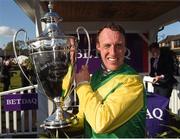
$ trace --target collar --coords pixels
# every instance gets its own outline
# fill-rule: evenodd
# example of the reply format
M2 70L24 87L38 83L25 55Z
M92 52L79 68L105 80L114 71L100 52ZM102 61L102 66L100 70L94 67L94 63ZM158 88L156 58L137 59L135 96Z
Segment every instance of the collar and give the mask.
M101 63L101 67L103 71L103 76L106 76L113 72L114 71L112 71L108 69L102 64Z

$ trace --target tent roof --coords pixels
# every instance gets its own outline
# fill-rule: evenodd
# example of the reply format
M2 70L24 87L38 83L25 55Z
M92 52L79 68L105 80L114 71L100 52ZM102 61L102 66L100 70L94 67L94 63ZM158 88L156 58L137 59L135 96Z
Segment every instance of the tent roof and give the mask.
M92 22L97 21L122 21L120 22L127 21L149 21L154 19L165 14L174 9L175 9L180 6L180 1L178 0L110 0L101 0L97 1L93 0L64 0L58 1L60 0L54 0L54 9L58 14L62 16L65 22L79 22L88 21ZM15 0L24 10L34 22L35 20L34 11L34 7L35 7L32 0L28 1L20 0ZM41 14L45 14L48 10L48 1L46 0L39 0L40 2L40 6Z
M160 27L180 20L180 0L53 0L54 6L54 11L58 13L63 19L62 23L65 31L70 32L74 30L81 25L87 27L88 31L93 32L97 30L104 22L117 22L121 23L124 28L125 28L127 32L153 32L152 37L154 32L157 33ZM37 23L41 22L36 19L42 17L48 12L48 0L14 0L24 11L31 19L33 21Z
M54 4L54 8L56 12L57 12L63 17L65 22L76 22L91 21L89 22L100 21L149 21L162 15L180 6L180 1L161 1L157 2L155 1L138 1L134 2L130 1L82 1L56 1ZM47 7L48 3L49 2L41 2L41 5L43 9L43 11L48 11Z

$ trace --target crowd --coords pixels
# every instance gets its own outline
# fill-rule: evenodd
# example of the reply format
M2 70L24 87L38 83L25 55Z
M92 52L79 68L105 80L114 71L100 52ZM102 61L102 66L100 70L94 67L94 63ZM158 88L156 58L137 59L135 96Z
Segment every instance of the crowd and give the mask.
M11 78L12 78L14 74L16 74L17 71L20 70L17 64L17 62L15 62L14 58L12 58L8 56L3 58L2 58L0 66L0 81L2 84L2 91L7 91L11 89L12 89ZM34 71L30 68L29 67L29 66L27 61L24 61L20 64L24 72L29 79L35 84L36 84L36 80L35 78ZM28 80L27 80L21 71L20 72L20 83L21 83L19 87L23 87L31 85L30 84Z

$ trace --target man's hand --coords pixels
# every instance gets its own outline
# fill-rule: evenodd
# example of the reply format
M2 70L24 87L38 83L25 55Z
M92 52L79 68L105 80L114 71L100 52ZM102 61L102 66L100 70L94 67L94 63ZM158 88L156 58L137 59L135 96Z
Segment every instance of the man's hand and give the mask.
M155 84L156 83L160 80L164 78L164 75L162 75L154 77L153 83Z
M80 73L76 73L75 78L76 83L77 85L81 82L88 81L89 83L90 79L90 75L88 70L88 66L84 65L83 64L79 72Z

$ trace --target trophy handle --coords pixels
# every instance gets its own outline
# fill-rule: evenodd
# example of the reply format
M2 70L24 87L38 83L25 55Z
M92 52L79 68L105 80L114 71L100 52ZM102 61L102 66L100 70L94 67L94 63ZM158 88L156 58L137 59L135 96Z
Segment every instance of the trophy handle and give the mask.
M15 58L20 69L22 73L28 81L30 84L31 85L34 87L33 83L31 82L25 73L20 64L18 58L16 48L16 40L18 33L23 32L25 33L24 42L27 46L26 39L27 41L27 33L24 29L20 29L14 34L13 39L13 49L15 57Z
M86 34L88 42L88 57L86 61L85 65L89 65L88 64L90 57L91 47L90 43L90 39L88 31L82 26L79 26L76 30L78 38L77 39L79 43L80 39L79 30L82 29ZM70 94L74 91L75 87L75 80L74 83L74 87L72 83L70 89L69 94ZM74 75L73 74L73 76L74 76Z
M88 64L90 57L91 47L90 43L90 39L88 31L82 26L79 26L76 30L78 36L77 40L78 39L79 42L80 40L79 30L82 29L85 33L87 37L88 43L88 57L86 61L85 65L89 65Z

